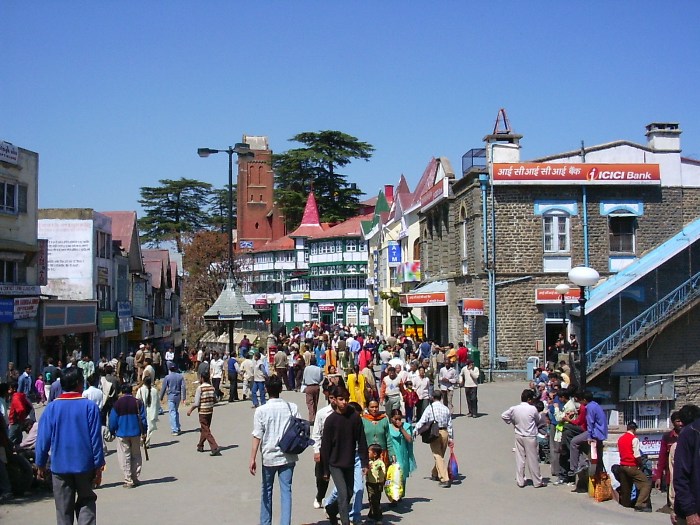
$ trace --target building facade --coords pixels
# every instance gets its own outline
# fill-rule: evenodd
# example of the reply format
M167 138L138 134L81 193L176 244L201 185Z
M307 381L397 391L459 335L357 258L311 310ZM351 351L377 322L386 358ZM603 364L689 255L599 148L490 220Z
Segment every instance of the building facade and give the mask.
M20 369L27 364L39 366L39 354L37 350L38 332L38 311L41 280L46 278L46 244L38 242L37 225L38 190L38 154L0 140L0 370L5 371L9 362L15 363Z

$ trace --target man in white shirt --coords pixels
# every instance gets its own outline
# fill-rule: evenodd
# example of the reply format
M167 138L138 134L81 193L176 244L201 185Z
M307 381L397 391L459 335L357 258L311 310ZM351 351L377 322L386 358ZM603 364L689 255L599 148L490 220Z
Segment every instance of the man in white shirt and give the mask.
M254 354L254 353L251 349L240 366L242 375L243 386L242 393L242 399L245 400L251 395L251 391L254 372L254 364L251 358Z
M268 402L258 407L255 412L252 445L249 470L254 477L257 470L257 462L256 457L259 449L262 457L262 486L260 520L260 525L272 525L272 495L274 479L278 475L281 495L281 511L279 521L280 525L291 525L292 503L292 484L294 468L298 459L297 454L287 454L281 451L278 445L291 417L298 417L298 409L296 404L279 399L282 388L282 378L272 375L267 378L265 385L270 398Z
M220 389L221 383L223 377L224 365L224 361L220 356L218 352L214 352L210 364L210 373L211 383L215 390L217 401L223 397L223 393Z
M514 425L515 437L516 479L517 485L521 488L525 486L525 466L526 462L532 478L534 487L538 488L545 487L540 471L538 447L536 438L541 417L534 404L534 393L529 388L521 393L521 404L510 407L501 416L505 423Z
M472 360L467 360L466 365L460 372L460 383L465 389L465 394L469 412L467 417L478 417L478 404L477 391L480 372Z
M435 463L432 472L431 478L435 481L440 480L440 487L447 488L451 487L451 483L444 459L444 456L448 446L453 444L453 430L451 414L447 407L441 402L442 398L440 391L435 391L433 395L433 402L423 413L415 428L414 435L416 436L424 431L429 431L430 425L434 422L438 423L439 432L439 436L430 443L430 447Z
M453 395L454 387L458 380L458 376L452 361L446 361L445 366L441 368L438 376L439 378L439 388L442 394L443 403L448 407L450 413L453 413Z

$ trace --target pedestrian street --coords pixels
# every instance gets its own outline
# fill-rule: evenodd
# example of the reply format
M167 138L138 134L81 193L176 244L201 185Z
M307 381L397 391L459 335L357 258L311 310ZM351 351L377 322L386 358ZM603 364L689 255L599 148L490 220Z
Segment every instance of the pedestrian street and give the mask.
M517 402L526 383L505 381L479 385L480 418L459 417L460 404L455 393L454 439L461 479L449 488L442 488L429 478L433 462L428 445L416 440L414 449L418 468L407 481L405 498L395 507L390 507L386 498L382 499L385 523L417 524L438 523L493 523L499 519L511 523L556 519L591 524L670 524L669 515L660 513L641 514L621 507L614 501L597 503L586 495L571 493L571 487L549 485L541 489L516 487L512 428L501 420L500 413ZM144 462L140 487L124 490L122 473L118 467L114 443L110 443L102 487L98 490L97 523L166 523L257 524L259 515L260 472L255 478L248 472L253 412L249 400L233 403L219 403L215 408L211 429L223 453L217 457L195 451L199 429L196 413L186 417L187 407L180 407L183 433L179 436L171 435L166 414L161 417L149 451L150 461ZM312 449L307 449L300 457L293 478L293 524L327 524L323 511L312 507L315 490ZM55 524L54 500L49 493L16 499L0 507L0 523L6 525ZM307 414L303 394L284 391L281 398L297 404L301 415ZM663 506L666 495L653 490L652 503L655 510ZM279 512L279 492L275 486L272 523L276 523ZM546 483L550 473L549 464L540 466ZM462 413L466 415L466 402L462 399ZM368 511L365 494L364 517Z

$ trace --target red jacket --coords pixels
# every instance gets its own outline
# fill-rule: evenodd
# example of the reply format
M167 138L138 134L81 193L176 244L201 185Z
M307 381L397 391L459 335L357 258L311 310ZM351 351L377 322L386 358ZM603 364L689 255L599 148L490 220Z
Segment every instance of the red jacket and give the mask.
M678 436L674 428L672 430L666 433L662 436L659 456L656 468L653 472L652 480L655 481L663 478L666 485L670 484L668 464L670 449L673 443L677 442Z
M33 407L24 393L19 392L15 392L11 399L9 414L9 424L11 425L21 423L27 419Z
M637 459L634 454L633 440L637 438L635 434L629 431L628 431L618 439L618 449L620 457L620 465L623 466L633 467L638 465Z

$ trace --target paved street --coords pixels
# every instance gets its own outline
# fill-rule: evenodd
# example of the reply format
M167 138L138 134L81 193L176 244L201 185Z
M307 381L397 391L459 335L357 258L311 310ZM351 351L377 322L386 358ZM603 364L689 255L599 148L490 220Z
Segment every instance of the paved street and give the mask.
M455 421L456 452L464 479L449 489L441 489L427 478L432 465L428 445L416 443L417 472L408 480L406 499L395 509L385 508L385 523L434 523L439 512L440 523L489 523L496 519L552 521L566 517L566 521L590 524L621 524L670 523L668 515L659 513L642 514L620 507L616 502L597 503L586 495L572 494L568 486L549 486L543 489L518 488L514 482L513 433L498 417L504 409L517 402L524 384L505 382L483 385L479 388L481 419L458 417ZM196 414L188 418L183 414L183 435L176 437L170 435L166 416L162 418L150 452L151 460L144 464L141 487L131 490L123 489L115 452L109 454L102 488L98 492L98 522L103 523L194 523L199 522L256 524L258 519L260 476L252 477L247 468L250 450L253 409L248 401L231 404L222 404L214 410L213 432L223 450L221 458L197 453L195 447L198 435ZM323 511L313 509L314 482L312 453L307 449L295 470L293 492L294 499L293 524L326 524ZM0 522L7 525L50 524L54 519L54 504L50 497L36 499L28 498L0 506ZM283 397L298 404L302 413L306 411L302 394L284 392ZM652 496L655 509L663 504L665 496L655 491ZM275 494L274 512L278 510L278 495ZM549 475L549 465L543 465L543 474Z

